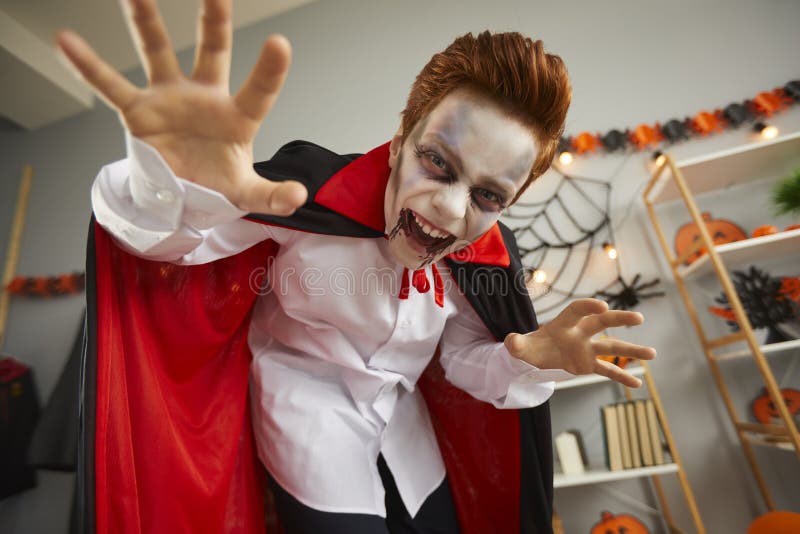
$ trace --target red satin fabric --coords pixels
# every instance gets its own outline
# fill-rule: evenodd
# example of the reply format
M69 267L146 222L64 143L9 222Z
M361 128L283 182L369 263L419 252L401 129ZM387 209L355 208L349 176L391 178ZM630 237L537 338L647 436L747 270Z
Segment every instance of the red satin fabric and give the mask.
M519 416L516 410L500 410L487 403L478 401L446 381L442 367L435 360L425 371L418 384L427 404L443 456L461 530L465 534L508 533L520 533L520 455Z
M402 281L400 290L398 294L398 299L408 299L410 294L410 287L412 284L419 293L427 293L430 289L430 283L424 269L415 270L412 275L407 267L403 269L402 276ZM431 267L434 280L434 298L436 303L440 308L444 306L444 288L443 281L436 265L432 263Z
M179 533L261 533L265 531L260 472L255 453L247 398L250 355L247 340L250 310L256 295L248 286L249 276L274 249L274 242L265 242L237 256L207 265L184 267L139 259L120 250L99 225L95 225L97 282L97 392L95 437L96 533L174 534Z

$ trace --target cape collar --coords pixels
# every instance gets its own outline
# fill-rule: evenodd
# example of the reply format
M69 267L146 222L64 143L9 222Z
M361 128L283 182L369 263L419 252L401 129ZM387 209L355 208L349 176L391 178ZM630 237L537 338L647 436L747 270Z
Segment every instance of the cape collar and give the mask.
M377 231L385 232L384 202L385 192L391 170L388 164L389 156L389 143L387 142L353 161L332 176L318 191L314 198L316 203ZM510 257L500 230L499 226L496 222L484 235L470 245L446 257L461 262L468 262L505 267L510 266Z

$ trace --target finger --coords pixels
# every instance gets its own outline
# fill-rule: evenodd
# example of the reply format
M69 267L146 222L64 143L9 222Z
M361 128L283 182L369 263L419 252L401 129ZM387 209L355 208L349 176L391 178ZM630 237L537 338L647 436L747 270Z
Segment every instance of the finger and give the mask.
M144 68L151 83L165 82L180 78L181 72L177 60L160 14L155 4L155 0L125 0L127 15L126 20Z
M59 32L56 37L56 43L59 49L87 83L112 107L122 111L135 99L139 90L117 71L104 62L82 38L73 32L65 30Z
M611 310L605 312L592 315L583 318L580 322L580 328L589 335L594 335L608 328L624 326L635 326L643 323L644 319L643 315L637 312L622 310Z
M620 383L628 387L635 388L640 387L642 383L640 379L626 372L619 367L609 362L601 360L597 360L594 367L594 371L596 374L601 375Z
M192 77L198 81L215 84L228 84L231 57L232 37L231 6L230 0L204 0L204 6L200 13L198 24L198 44L196 49L195 62Z
M236 205L241 209L249 212L283 216L289 215L305 203L307 196L307 190L300 182L291 181L276 183L259 177L248 181L245 185L240 188Z
M589 315L602 313L608 310L608 305L603 301L596 299L585 298L576 300L570 303L552 322L557 323L559 327L568 328L576 326L580 320Z
M285 80L291 59L291 50L288 40L280 35L273 35L266 40L259 58L245 83L235 97L235 102L242 112L254 120L260 121L269 111L277 98Z
M516 333L511 333L505 337L504 344L511 355L518 358L524 353L529 341L528 337L524 335Z
M645 360L652 360L656 355L655 348L638 345L620 340L614 339L606 338L592 341L592 345L596 355L608 355L621 356Z

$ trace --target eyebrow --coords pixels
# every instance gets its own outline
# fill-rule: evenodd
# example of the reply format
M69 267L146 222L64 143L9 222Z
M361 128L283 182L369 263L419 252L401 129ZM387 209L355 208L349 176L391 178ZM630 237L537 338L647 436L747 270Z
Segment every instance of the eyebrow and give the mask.
M460 170L463 170L463 163L457 151L451 146L446 137L442 132L430 132L429 135L431 135L439 148L446 152L449 161L453 161ZM515 188L506 187L502 182L504 181L498 177L488 176L481 176L478 180L478 185L484 187L492 185L496 192L501 193L505 196L504 201L510 200L516 193ZM420 137L420 143L425 144Z

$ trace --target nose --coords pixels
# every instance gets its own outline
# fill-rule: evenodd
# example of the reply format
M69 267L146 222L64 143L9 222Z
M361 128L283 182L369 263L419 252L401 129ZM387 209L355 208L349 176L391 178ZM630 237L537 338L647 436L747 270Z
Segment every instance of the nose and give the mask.
M447 184L440 188L434 195L432 199L432 205L444 222L448 222L462 219L465 217L470 193L468 188L461 184Z

